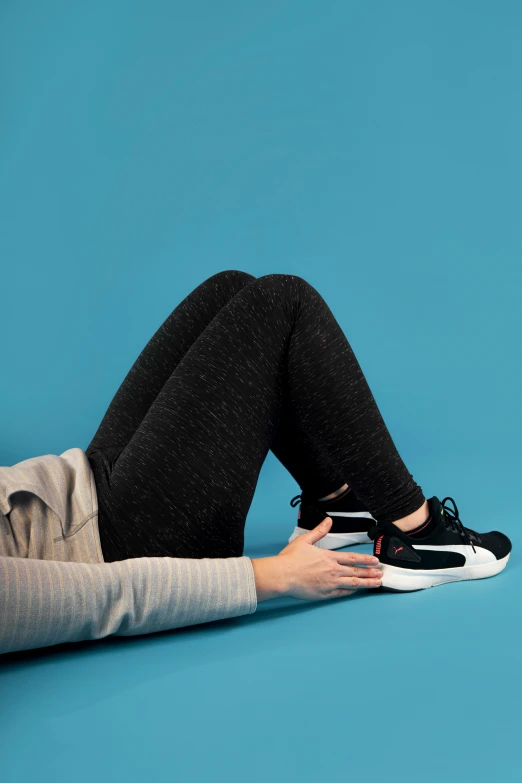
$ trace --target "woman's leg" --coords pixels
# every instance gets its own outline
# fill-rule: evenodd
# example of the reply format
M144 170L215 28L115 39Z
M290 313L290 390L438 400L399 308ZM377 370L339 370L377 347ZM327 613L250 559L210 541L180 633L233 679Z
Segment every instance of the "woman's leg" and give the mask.
M213 275L198 286L172 311L145 346L116 392L86 451L94 473L98 492L99 512L98 519L101 535L105 541L109 513L105 509L104 498L110 494L110 477L113 464L139 426L155 398L190 347L222 308L241 290L256 278L252 275L238 270L227 270ZM283 413L278 432L274 439L272 446L279 459L301 486L308 486L316 477L317 469L315 463L310 461L308 450L299 438L299 432L294 430L289 418ZM330 472L332 480L341 483L341 476L335 479L336 469L331 465ZM321 460L324 467L327 457L323 453Z
M196 287L168 316L142 350L113 397L86 451L91 463L96 463L95 471L106 478L114 461L136 431L157 395L188 350L220 310L243 288L256 279L253 275L237 270L227 270L213 275ZM275 454L301 487L310 486L319 480L315 463L309 460L307 445L300 441L300 435L291 422L290 415L283 412L280 426L272 447ZM333 464L330 469L331 481L338 481L339 487L344 480ZM320 461L323 467L328 455L323 454Z
M86 451L92 466L102 483L106 481L115 460L137 429L161 389L190 347L222 308L243 288L256 279L253 275L237 270L226 270L213 275L196 287L168 316L142 350L113 397ZM291 423L289 412L283 412L279 429L272 445L272 450L302 488L312 486L319 480L316 463L310 460L307 445L300 440L300 434ZM342 483L344 479L332 464L330 471L331 481ZM320 459L323 469L328 455L323 454Z
M347 480L372 512L382 518L397 519L422 505L424 497L398 455L351 348L325 302L311 286L299 277L288 275L267 275L243 287L215 316L185 354L154 399L138 427L115 461L102 492L105 526L101 540L107 560L148 555L165 555L185 557L224 557L242 554L245 521L265 455L287 429L281 450L288 452L287 437L295 437L296 449L307 448L305 470L317 494L327 495Z

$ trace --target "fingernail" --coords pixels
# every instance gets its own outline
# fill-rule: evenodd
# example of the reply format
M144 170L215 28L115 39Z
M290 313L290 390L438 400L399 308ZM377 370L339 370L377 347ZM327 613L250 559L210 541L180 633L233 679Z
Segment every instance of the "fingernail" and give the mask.
M372 556L371 559L371 563L379 563L379 561L377 557Z

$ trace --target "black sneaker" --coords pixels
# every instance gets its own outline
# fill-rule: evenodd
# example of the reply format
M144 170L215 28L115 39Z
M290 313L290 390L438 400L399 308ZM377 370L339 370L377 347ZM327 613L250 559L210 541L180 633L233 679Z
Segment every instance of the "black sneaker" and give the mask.
M327 516L332 517L332 525L329 532L314 545L322 548L331 550L362 543L372 543L367 533L376 520L357 498L352 490L348 490L346 493L330 501L319 501L307 497L305 493L295 496L289 503L294 508L299 502L299 507L297 525L289 539L289 543L302 534L308 532L315 527Z
M391 523L385 524L379 523L369 531L370 538L374 540L374 554L382 564L382 587L397 591L418 590L450 582L484 578L496 575L506 567L511 550L511 541L501 532L478 533L463 526L454 500L448 496L441 503L435 496L428 500L430 516L426 524L426 536L420 528L415 535L408 535ZM449 509L448 501L453 505Z

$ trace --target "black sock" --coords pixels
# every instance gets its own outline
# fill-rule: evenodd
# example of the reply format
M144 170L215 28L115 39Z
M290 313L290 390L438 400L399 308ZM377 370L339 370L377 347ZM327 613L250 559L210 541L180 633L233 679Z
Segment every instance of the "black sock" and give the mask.
M432 531L435 526L436 526L434 521L432 515L430 515L427 520L422 523L417 527L409 531L405 531L407 536L414 537L423 538L429 535Z

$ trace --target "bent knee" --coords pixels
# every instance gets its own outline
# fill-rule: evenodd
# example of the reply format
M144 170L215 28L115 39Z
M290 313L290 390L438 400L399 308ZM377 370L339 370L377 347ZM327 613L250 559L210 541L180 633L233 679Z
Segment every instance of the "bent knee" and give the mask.
M267 289L273 294L280 293L286 297L300 298L304 295L308 295L316 290L305 279L297 275L280 273L274 273L261 276L258 279L256 284Z
M218 272L211 276L208 280L216 281L235 282L245 284L254 280L256 280L255 276L249 273L240 270L230 269Z

